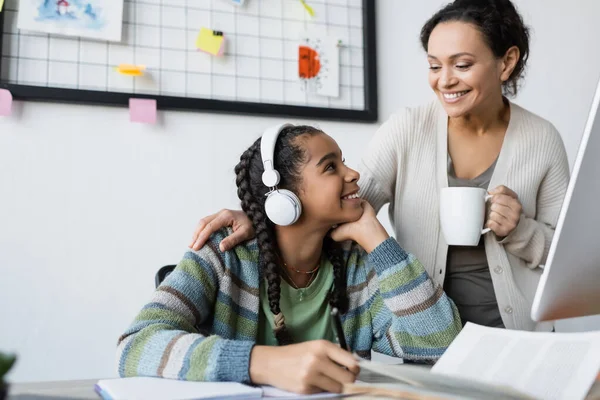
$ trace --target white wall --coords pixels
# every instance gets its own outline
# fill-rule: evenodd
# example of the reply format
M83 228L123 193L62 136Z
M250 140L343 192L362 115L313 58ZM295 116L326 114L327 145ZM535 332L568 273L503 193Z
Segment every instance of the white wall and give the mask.
M162 125L154 127L129 124L127 109L53 104L17 103L14 117L0 119L0 349L16 351L21 359L11 377L13 381L97 378L113 376L115 341L153 291L153 275L159 266L176 262L182 256L198 218L221 208L238 206L232 170L240 154L265 127L282 119L174 112L161 113ZM552 121L562 133L572 163L575 155L599 73L600 51L591 38L600 37L600 26L594 17L600 14L600 5L594 0L578 0L570 7L560 0L518 0L526 19L534 28L528 80L517 102ZM380 107L382 120L400 106L420 104L432 98L426 83L427 67L417 39L420 26L444 1L377 0L377 16ZM354 165L378 125L319 122L320 126L336 138L350 163ZM561 324L563 330L600 328L600 320L587 318Z

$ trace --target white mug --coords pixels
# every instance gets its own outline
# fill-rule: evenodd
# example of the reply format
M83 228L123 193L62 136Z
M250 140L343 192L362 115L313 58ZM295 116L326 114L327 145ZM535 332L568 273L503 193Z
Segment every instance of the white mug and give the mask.
M493 196L487 194L486 190L482 188L464 187L449 187L441 189L440 202L440 219L442 231L448 245L465 246L476 246L479 242L480 236L490 231L489 228L482 229L486 218L486 201Z

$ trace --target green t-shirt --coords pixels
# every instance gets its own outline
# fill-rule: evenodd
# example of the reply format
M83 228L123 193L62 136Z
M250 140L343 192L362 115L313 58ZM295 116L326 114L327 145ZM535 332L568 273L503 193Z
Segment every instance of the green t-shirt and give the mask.
M331 322L330 309L328 298L333 282L333 266L324 256L321 261L321 265L313 282L307 288L295 289L282 278L281 283L280 308L285 318L285 323L295 343L323 339L336 342L333 326ZM265 280L260 290L260 305L257 344L273 346L278 345L273 332L274 322L274 316L269 307L267 292L268 284Z

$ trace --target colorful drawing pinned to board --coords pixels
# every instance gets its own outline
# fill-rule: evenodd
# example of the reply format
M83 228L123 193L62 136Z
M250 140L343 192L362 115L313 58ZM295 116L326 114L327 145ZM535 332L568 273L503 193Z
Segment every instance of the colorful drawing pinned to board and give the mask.
M331 97L339 97L339 78L340 72L339 61L340 41L334 38L314 36L306 36L298 47L298 65L299 77L304 86L309 92L313 92L319 95Z
M10 116L12 112L12 105L13 99L12 95L10 91L6 89L0 89L0 116Z
M130 98L129 101L130 121L133 122L148 124L155 124L157 119L157 104L156 99L148 99Z
M316 78L320 70L321 66L319 59L319 55L313 48L303 45L299 45L299 57L298 61L299 73L299 77L303 79L311 79Z
M212 30L207 28L201 28L196 41L196 45L197 49L216 56L220 56L224 54L225 38L223 32L217 31Z
M47 33L113 41L120 41L121 37L123 18L123 0L21 0L18 16L18 28L27 31L35 31Z
M146 66L142 65L120 64L119 66L115 67L115 70L120 74L128 76L143 76L146 69Z

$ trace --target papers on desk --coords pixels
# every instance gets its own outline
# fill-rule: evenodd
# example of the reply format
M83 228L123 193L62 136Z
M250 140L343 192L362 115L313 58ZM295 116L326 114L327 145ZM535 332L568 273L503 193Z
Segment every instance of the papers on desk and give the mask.
M430 371L419 366L405 365L385 365L366 361L360 363L361 369L390 378L389 383L356 383L345 387L345 393L366 393L392 396L401 394L410 398L461 399L566 399L571 400L584 399L591 387L600 369L600 332L572 333L554 333L528 332L484 327L468 323L445 353Z

